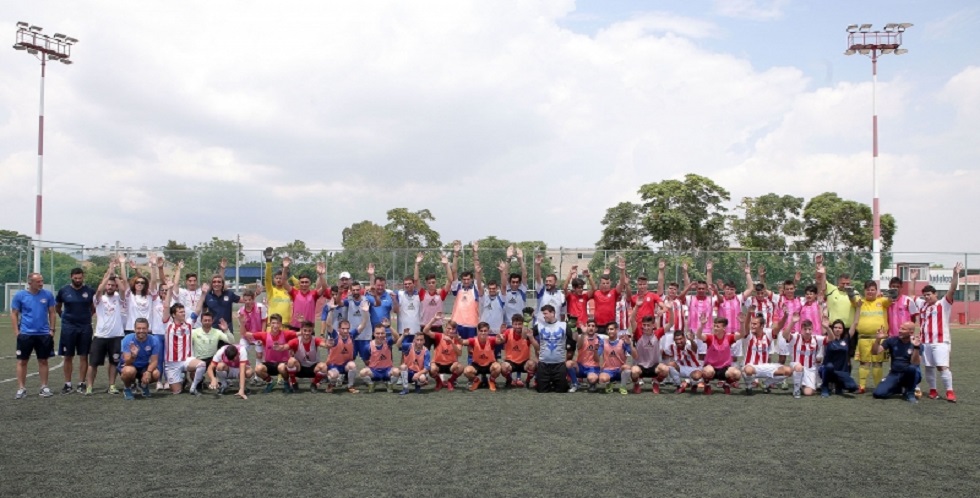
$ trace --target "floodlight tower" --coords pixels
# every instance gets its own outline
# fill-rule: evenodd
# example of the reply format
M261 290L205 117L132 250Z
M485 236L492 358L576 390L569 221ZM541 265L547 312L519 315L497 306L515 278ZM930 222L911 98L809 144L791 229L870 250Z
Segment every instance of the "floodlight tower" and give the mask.
M858 53L869 56L872 63L872 118L873 140L872 176L873 186L873 241L872 245L873 257L873 278L876 282L880 281L881 271L881 251L880 228L879 194L877 180L878 136L878 122L876 108L877 61L879 55L890 54L901 55L907 53L907 49L901 48L903 33L913 24L909 23L887 23L882 31L872 31L872 24L852 24L847 27L847 49L843 54L852 55Z
M43 159L44 105L44 85L47 60L59 61L64 64L69 65L73 63L71 59L71 48L78 40L60 33L56 33L50 37L41 33L43 28L23 22L18 22L14 49L27 53L41 60L40 100L38 143L37 179L36 183L37 191L35 207L35 224L33 272L40 273L42 221L42 199Z

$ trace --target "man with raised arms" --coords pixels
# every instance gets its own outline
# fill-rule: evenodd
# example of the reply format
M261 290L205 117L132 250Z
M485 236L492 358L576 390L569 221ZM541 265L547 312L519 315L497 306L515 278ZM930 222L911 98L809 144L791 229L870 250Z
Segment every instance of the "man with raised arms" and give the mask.
M565 299L568 315L576 317L579 323L585 323L588 319L588 302L591 298L591 292L584 291L585 281L578 276L578 266L574 264L571 268L568 276L563 283L563 287L565 294ZM583 272L584 276L591 278L590 272L586 268Z
M110 364L108 393L113 394L119 394L115 384L116 371L121 352L121 341L124 334L124 318L122 314L122 300L117 288L118 278L114 275L118 264L118 260L112 259L108 268L94 295L94 302L96 309L96 325L88 365L86 395L91 395L98 368L104 364L107 356Z
M938 369L946 390L946 400L955 403L957 399L953 387L952 374L950 368L951 332L950 325L952 309L960 273L963 269L962 263L956 263L949 288L944 296L940 297L934 287L930 285L923 288L923 300L920 304L921 314L921 338L925 368L925 375L929 388L929 399L938 399L936 379L936 370Z
M435 274L430 274L425 277L425 288L419 291L419 295L421 306L420 323L431 323L431 330L434 332L443 332L443 320L442 316L444 309L444 302L450 291L452 282L454 279L451 266L448 259L445 255L441 255L441 263L445 269L447 275L445 284L441 288L437 287L437 280ZM427 335L427 346L432 347L432 339ZM415 267L417 272L418 266ZM434 318L438 315L438 319ZM437 389L439 385L437 382Z
M662 300L656 293L649 291L648 287L649 283L647 277L643 274L636 276L636 281L637 289L634 295L629 286L625 285L625 293L630 301L631 308L638 308L636 315L636 320L640 321L647 316L655 316L656 312L656 308ZM632 323L636 328L633 332L633 337L638 340L642 335L642 328L637 322Z
M420 251L415 258L415 270L412 276L405 276L402 288L396 292L394 311L397 317L396 325L402 334L401 352L404 355L412 345L415 336L421 332L421 294L417 291L418 281L416 276L419 272L419 266L425 256Z
M622 295L622 290L628 283L625 268L625 260L619 257L617 263L619 274L619 278L615 287L612 284L609 267L604 269L597 288L590 273L586 273L589 282L590 296L594 303L594 316L598 328L604 331L610 323L616 323L616 309Z
M562 308L565 304L565 296L557 287L557 276L551 273L542 279L542 271L541 267L544 256L541 254L536 254L534 258L534 283L536 291L537 303L537 313L534 321L539 322L543 320L543 307L548 304L555 310L556 316L560 315Z
M284 282L284 287L292 301L292 313L291 326L298 329L303 322L315 320L316 303L320 297L331 298L331 293L324 278L326 268L324 262L317 262L316 267L317 278L316 289L311 289L311 277L304 273L299 276L298 287L294 287L287 278ZM283 263L284 271L288 270L290 263L290 258L284 258Z
M228 289L224 277L228 262L226 258L222 258L219 264L219 273L211 277L210 288L203 295L203 311L210 311L217 322L223 319L228 325L228 334L234 336L233 306L241 301L241 296Z
M506 259L498 264L498 268L500 272L501 283L507 282L507 288L504 294L504 317L511 317L517 314L522 314L527 301L527 272L522 250L511 245L506 249ZM520 265L521 273L510 273L510 261L514 258L515 253Z

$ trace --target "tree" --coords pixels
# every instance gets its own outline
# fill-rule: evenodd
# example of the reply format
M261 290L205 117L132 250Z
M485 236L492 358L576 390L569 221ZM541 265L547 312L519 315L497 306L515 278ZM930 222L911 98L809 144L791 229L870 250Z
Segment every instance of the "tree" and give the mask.
M428 209L411 212L404 208L395 208L387 212L388 223L384 227L387 231L386 247L395 248L432 248L441 246L439 233L432 229L427 222L436 220Z
M0 230L0 281L5 282L25 282L27 276L31 271L33 254L31 237L9 230Z
M804 198L786 195L780 196L773 192L756 198L746 197L736 209L741 213L740 217L736 215L731 217L731 231L742 248L763 251L783 251L802 248L800 239L803 235L803 222L800 218Z
M854 201L841 199L836 193L826 192L809 200L803 210L804 230L807 246L814 250L834 252L839 251L870 251L872 247L873 213L868 205ZM880 216L881 229L882 251L890 251L896 229L896 223L894 217L888 213Z
M189 261L192 257L193 253L185 243L179 243L174 240L168 240L167 244L162 248L165 259L171 263L175 263L181 260L185 260Z
M210 281L210 275L220 273L220 260L225 259L229 267L233 267L236 260L236 254L239 259L244 259L244 255L240 250L240 246L236 240L226 240L214 237L209 241L201 244L195 245L194 249L200 261L200 270L203 275L198 276L200 281Z
M652 241L660 243L664 249L672 251L687 251L721 249L728 245L726 230L726 208L722 203L730 199L730 193L708 178L694 174L686 174L684 181L674 180L665 180L661 182L646 184L640 187L639 193L643 202L642 221L647 235Z
M615 250L644 250L648 249L642 217L643 208L637 204L629 202L622 202L606 210L605 215L601 221L603 228L601 236L596 245L596 249Z

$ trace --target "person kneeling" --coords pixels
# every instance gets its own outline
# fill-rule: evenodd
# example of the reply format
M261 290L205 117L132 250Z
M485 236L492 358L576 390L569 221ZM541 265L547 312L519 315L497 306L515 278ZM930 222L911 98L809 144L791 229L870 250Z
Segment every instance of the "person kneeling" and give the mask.
M126 335L122 341L121 346L123 361L118 365L119 372L124 384L124 398L129 401L134 399L133 390L134 386L140 387L143 398L150 397L149 384L160 380L160 372L158 368L158 361L162 356L163 348L159 339L149 334L149 321L142 317L136 319L134 327L135 332Z
M249 365L247 354L243 346L225 345L217 351L208 368L207 373L209 380L209 387L213 390L217 389L218 395L222 395L228 386L229 378L238 378L239 388L236 394L240 399L247 399L245 386L246 380L251 377L253 372Z

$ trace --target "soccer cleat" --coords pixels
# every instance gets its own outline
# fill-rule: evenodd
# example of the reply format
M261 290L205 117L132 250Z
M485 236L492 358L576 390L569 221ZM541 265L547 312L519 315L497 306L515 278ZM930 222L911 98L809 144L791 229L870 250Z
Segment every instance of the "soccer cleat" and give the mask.
M731 387L728 383L722 385L724 393L724 394L729 395L731 394Z
M369 394L374 393L376 387L374 382L369 382L368 385L368 392Z
M326 385L325 392L329 394L333 393L334 389L334 387L333 383L328 382Z
M132 388L125 387L123 390L123 396L125 400L134 400L135 398L131 389Z
M704 395L711 395L713 391L711 386L710 384L706 384L704 387L703 391Z
M676 394L680 394L685 393L688 387L688 383L686 382L682 382L677 388L675 392Z
M410 391L409 390L407 387L405 387L397 394L402 395L408 395Z
M422 387L421 386L421 385L416 384L414 391L417 394L421 394Z
M497 390L497 386L495 381L491 379L489 380L488 381L488 387L491 392L496 392Z
M289 386L289 392L297 392L299 391L299 387L298 382L295 382L291 383L287 383Z
M793 393L793 397L796 399L800 399L801 397L801 391L798 389L794 389Z
M614 389L612 385L610 385L612 384L608 385L604 388L604 392L605 394L609 394L613 393ZM592 389L591 386L590 389Z
M309 389L311 393L315 393L318 391L319 387L320 386L316 383L311 383Z
M469 391L474 391L478 389L480 385L480 380L479 378L475 378L470 382Z
M633 386L632 390L634 394L640 394L641 392L641 385L637 382L633 384Z
M89 396L93 394L93 390L91 386L86 386L88 387L85 387L84 395L87 396Z
M40 397L47 398L53 396L53 392L47 386L43 386L40 391L39 395Z
M263 393L271 393L275 386L275 382L268 382L265 386Z
M387 393L392 393L393 391L393 384L389 382L387 383L386 384L386 389Z
M108 388L107 393L112 395L119 394L120 392L116 386L114 385L112 385Z
M828 388L824 387L822 388L821 389L821 397L822 397L826 398L830 396L830 392Z
M788 390L789 388L789 386L788 379L784 379L780 385L780 389L783 390Z
M578 385L573 385L569 388L568 392L570 393L574 393L577 392Z
M191 388L189 392L190 392L191 395L197 396L201 396L201 392L196 388Z
M445 384L447 391L453 391L455 390L455 386L454 382L448 382L448 380Z
M918 400L915 395L914 390L913 392L909 392L905 394L905 400L911 404L917 404Z
M61 394L64 395L71 394L74 390L71 385L70 383L64 385L61 391Z
M864 386L859 386L858 391L857 389L857 394L865 394L866 390Z
M359 394L360 391L357 389L353 387L349 387L348 389L348 393L351 394Z
M652 386L652 393L655 394L660 394L661 390L660 383L654 382Z
M703 389L705 387L705 383L703 382L698 382L695 386L692 391L692 394L696 394L699 389Z
M953 390L947 390L946 393L946 400L949 402L954 403L958 402L955 394Z
M443 386L443 382L441 378L442 377L436 376L436 384L434 390L435 391L439 391L441 390Z
M87 390L87 387L85 382L80 382L77 387L76 392L80 394L85 394Z
M525 384L522 380L518 379L517 379L512 382L513 387L521 388L525 387Z
M772 391L772 386L767 384L763 389L763 393L768 394L770 394Z
M148 385L143 385L142 388L142 395L144 398L148 398L152 396Z
M15 395L15 399L25 399L27 395L27 391L26 388L22 388L18 389Z
M628 394L628 390L625 388L619 388L618 391L621 394L626 395Z
M929 399L938 399L939 395L938 396L938 391L935 389L930 389L928 395Z
M590 384L587 391L590 393L596 393L598 390L596 385L594 384Z

